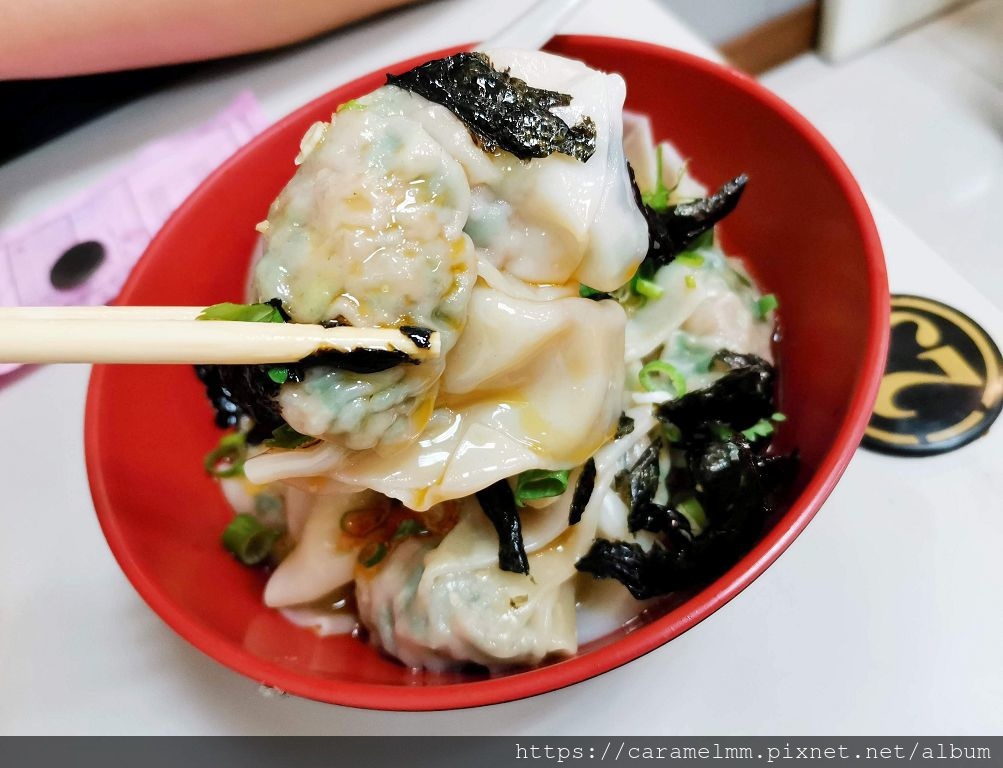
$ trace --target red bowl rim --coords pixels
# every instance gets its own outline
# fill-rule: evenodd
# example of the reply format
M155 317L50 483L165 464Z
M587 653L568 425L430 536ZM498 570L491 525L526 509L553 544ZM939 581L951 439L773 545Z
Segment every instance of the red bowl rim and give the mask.
M581 35L556 36L554 43L613 48L627 54L655 54L720 78L779 113L811 145L835 177L863 236L867 265L866 277L871 290L867 313L871 330L847 415L814 475L784 516L789 525L776 525L757 545L723 575L665 615L600 649L546 666L501 677L455 684L410 687L316 678L262 660L210 630L172 601L134 558L115 517L99 458L101 408L111 405L101 397L109 374L108 366L96 365L91 374L85 412L85 453L90 487L100 526L124 574L151 608L176 632L208 656L239 673L280 690L323 702L381 710L422 711L482 706L525 698L556 690L607 672L654 650L702 621L748 586L793 542L826 500L854 454L867 425L884 368L888 342L889 304L887 277L879 236L865 200L849 169L822 135L790 105L743 73L692 54L649 43L612 37ZM215 180L255 149L253 140L223 164L182 205L194 205L209 194ZM260 135L276 132L314 110L326 93L286 116ZM135 267L121 293L126 296L145 277L149 250ZM415 63L472 47L462 46L414 58ZM151 245L156 244L173 230L169 219ZM368 74L339 87L349 87L367 78Z

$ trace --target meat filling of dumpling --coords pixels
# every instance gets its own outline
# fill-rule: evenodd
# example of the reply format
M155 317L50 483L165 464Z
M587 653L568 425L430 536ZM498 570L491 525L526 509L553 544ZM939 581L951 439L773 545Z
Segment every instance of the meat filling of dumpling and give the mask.
M462 167L418 123L385 108L383 88L306 134L301 167L272 205L265 231L266 249L254 272L254 287L259 299L280 298L296 322L334 321L357 326L420 326L440 332L443 354L451 348L463 327L470 292L476 277L474 247L463 230L470 210L470 189ZM436 361L373 374L360 374L323 367L309 368L305 381L283 387L279 401L285 418L297 431L326 438L356 450L410 440L421 431L430 416L443 357Z

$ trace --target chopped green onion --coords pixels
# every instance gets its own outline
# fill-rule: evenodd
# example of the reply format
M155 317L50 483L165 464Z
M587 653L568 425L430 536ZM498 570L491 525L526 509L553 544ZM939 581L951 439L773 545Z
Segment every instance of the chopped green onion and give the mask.
M657 299L663 295L663 288L657 283L642 277L635 276L631 284L632 290L636 293L648 299Z
M684 499L677 504L676 508L687 520L690 524L691 529L694 536L698 536L707 527L708 521L706 514L701 504L697 498L692 496Z
M221 539L224 547L242 563L251 566L260 564L268 557L273 546L280 536L280 531L265 526L254 516L246 513L237 515L229 524L223 532Z
M642 194L642 200L644 204L656 211L663 212L668 208L669 198L671 191L664 183L664 174L663 153L662 146L658 145L656 152L656 160L657 164L656 175L656 186L654 190Z
M345 111L356 111L365 109L365 105L361 104L357 99L350 99L337 107L335 112L339 113Z
M198 315L197 320L210 320L281 323L286 322L278 308L270 304L247 304L221 303L206 308Z
M375 566L384 558L387 553L387 548L385 544L381 542L369 542L361 548L358 554L357 559L360 564L367 568Z
M567 488L570 470L564 470L556 471L539 469L524 471L518 476L515 492L515 498L517 506L522 507L529 501L563 495Z
M391 539L392 542L396 542L408 537L425 533L426 529L416 520L410 518L401 521Z
M719 422L711 422L709 425L711 430L718 440L727 440L735 434L733 430L726 425Z
M315 441L317 438L299 433L287 424L284 424L272 431L272 438L264 441L267 447L274 448L294 449Z
M754 442L760 437L767 437L775 431L773 425L769 420L761 419L755 424L741 432L750 442Z
M222 478L237 476L242 474L247 452L246 436L242 433L223 435L216 447L205 456L204 465L206 472L215 477Z
M686 381L682 374L672 365L662 360L655 360L646 364L639 373L639 381L644 389L651 392L658 391L673 391L676 397L680 397L686 393Z
M742 431L747 440L753 442L762 437L768 437L774 433L775 428L772 422L781 422L786 421L786 417L783 413L777 412L772 414L769 420L765 419L760 419L757 423Z
M268 370L267 375L272 381L278 384L284 384L288 380L289 374L289 369L286 367L273 367Z
M687 274L684 278L684 282L687 288L691 289L695 289L697 286L697 282L695 276L691 274Z
M673 443L677 443L681 441L682 437L682 432L676 425L669 423L665 423L662 428L663 435L668 442Z
M700 235L691 245L692 249L697 250L707 248L711 248L714 246L715 238L714 228L711 228Z
M779 303L775 295L771 293L763 296L757 301L756 306L760 319L766 319L769 313L777 309L779 305Z
M730 271L737 279L740 284L746 287L752 287L752 283L747 276L746 276L741 272L733 268Z
M677 255L675 260L683 265L695 268L698 268L703 266L705 262L704 256L698 253L690 252L684 252Z

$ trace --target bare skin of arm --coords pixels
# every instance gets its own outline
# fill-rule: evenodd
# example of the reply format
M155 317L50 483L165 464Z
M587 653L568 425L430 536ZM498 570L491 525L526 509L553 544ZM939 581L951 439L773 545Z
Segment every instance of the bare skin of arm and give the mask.
M273 48L312 37L357 19L405 4L412 0L131 0L33 0L0 0L0 79L66 76L199 60Z

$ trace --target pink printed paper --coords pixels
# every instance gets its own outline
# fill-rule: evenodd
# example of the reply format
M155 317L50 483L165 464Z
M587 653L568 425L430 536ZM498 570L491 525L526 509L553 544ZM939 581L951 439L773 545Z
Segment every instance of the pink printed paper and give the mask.
M207 175L268 124L253 93L245 91L220 113L199 127L148 144L127 164L82 193L23 224L0 231L0 306L100 305L113 299L150 241L171 214ZM52 267L70 246L91 240L99 242L105 249L105 260L83 284L66 290L55 289L49 280ZM0 364L0 375L19 367L15 364Z

